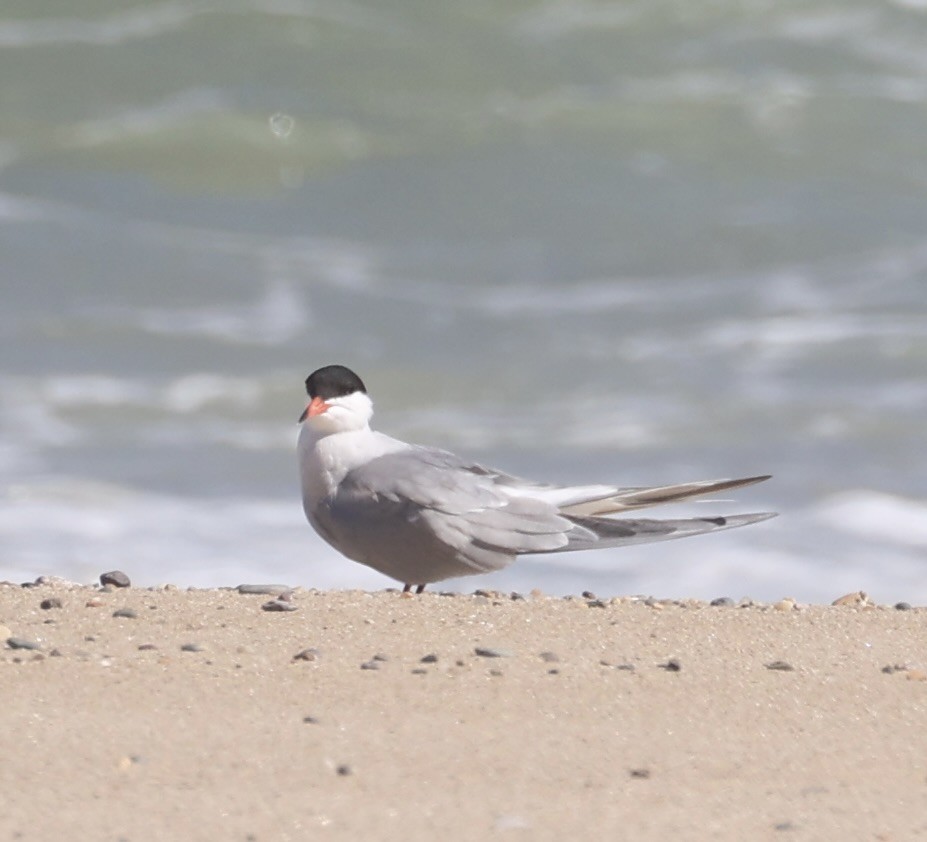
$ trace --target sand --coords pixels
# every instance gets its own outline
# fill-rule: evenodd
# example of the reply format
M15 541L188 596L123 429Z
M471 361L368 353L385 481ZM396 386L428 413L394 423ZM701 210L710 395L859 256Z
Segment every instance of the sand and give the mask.
M0 736L0 839L55 840L550 839L914 839L927 833L927 610L864 605L715 607L693 602L459 595L294 591L291 611L262 611L271 596L226 590L113 589L52 583L34 587L0 585L0 642L12 636L41 649L0 648L3 700Z

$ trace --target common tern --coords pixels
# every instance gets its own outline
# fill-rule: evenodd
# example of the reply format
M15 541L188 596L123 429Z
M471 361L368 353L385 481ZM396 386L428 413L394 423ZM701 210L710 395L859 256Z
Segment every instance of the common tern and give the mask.
M491 572L507 567L521 554L585 550L637 544L712 532L755 523L776 516L772 512L665 520L612 517L617 514L752 484L768 479L768 475L650 487L619 487L604 485L558 486L532 482L467 461L445 450L405 443L370 428L373 406L361 377L343 365L329 365L315 371L304 381L310 399L299 420L298 452L304 511L318 534L344 555L403 583L405 593L445 579Z

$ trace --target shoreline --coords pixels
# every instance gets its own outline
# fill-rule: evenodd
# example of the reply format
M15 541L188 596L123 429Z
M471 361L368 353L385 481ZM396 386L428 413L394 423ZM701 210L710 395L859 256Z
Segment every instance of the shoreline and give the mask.
M853 604L808 607L789 600L740 607L687 600L458 594L296 590L246 594L230 589L107 588L50 581L32 586L0 585L0 635L40 648L0 648L6 700L0 749L7 808L0 817L0 835L31 841L76 834L85 839L277 839L334 838L479 839L498 835L545 840L607 831L614 838L795 838L902 839L926 833L927 757L922 747L927 703L927 609ZM35 799L40 792L51 799L41 810Z

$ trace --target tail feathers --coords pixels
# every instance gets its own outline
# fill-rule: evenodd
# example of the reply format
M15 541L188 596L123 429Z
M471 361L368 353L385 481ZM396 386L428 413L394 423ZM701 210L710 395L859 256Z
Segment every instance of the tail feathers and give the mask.
M620 489L604 497L588 499L561 507L561 513L571 517L591 517L638 509L665 503L675 502L698 496L747 486L767 480L772 475L764 475L745 478L701 481L651 488L630 488ZM665 523L679 523L683 521L661 521Z
M760 522L775 517L777 513L765 512L738 515L668 520L644 519L620 519L568 516L569 520L574 523L576 528L568 533L569 544L552 552L570 551L631 545L673 539L734 528Z

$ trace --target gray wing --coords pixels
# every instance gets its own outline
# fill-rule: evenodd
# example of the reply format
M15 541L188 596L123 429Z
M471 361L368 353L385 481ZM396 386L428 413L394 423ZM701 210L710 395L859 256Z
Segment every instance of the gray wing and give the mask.
M605 486L560 487L535 484L458 459L453 453L427 448L415 447L381 456L347 474L334 497L324 502L316 514L322 534L345 554L398 580L417 584L499 569L511 563L518 554L571 551L653 542L733 528L774 517L772 513L667 520L610 518L599 515L667 502L757 482L766 477L705 482L655 488L617 488Z

